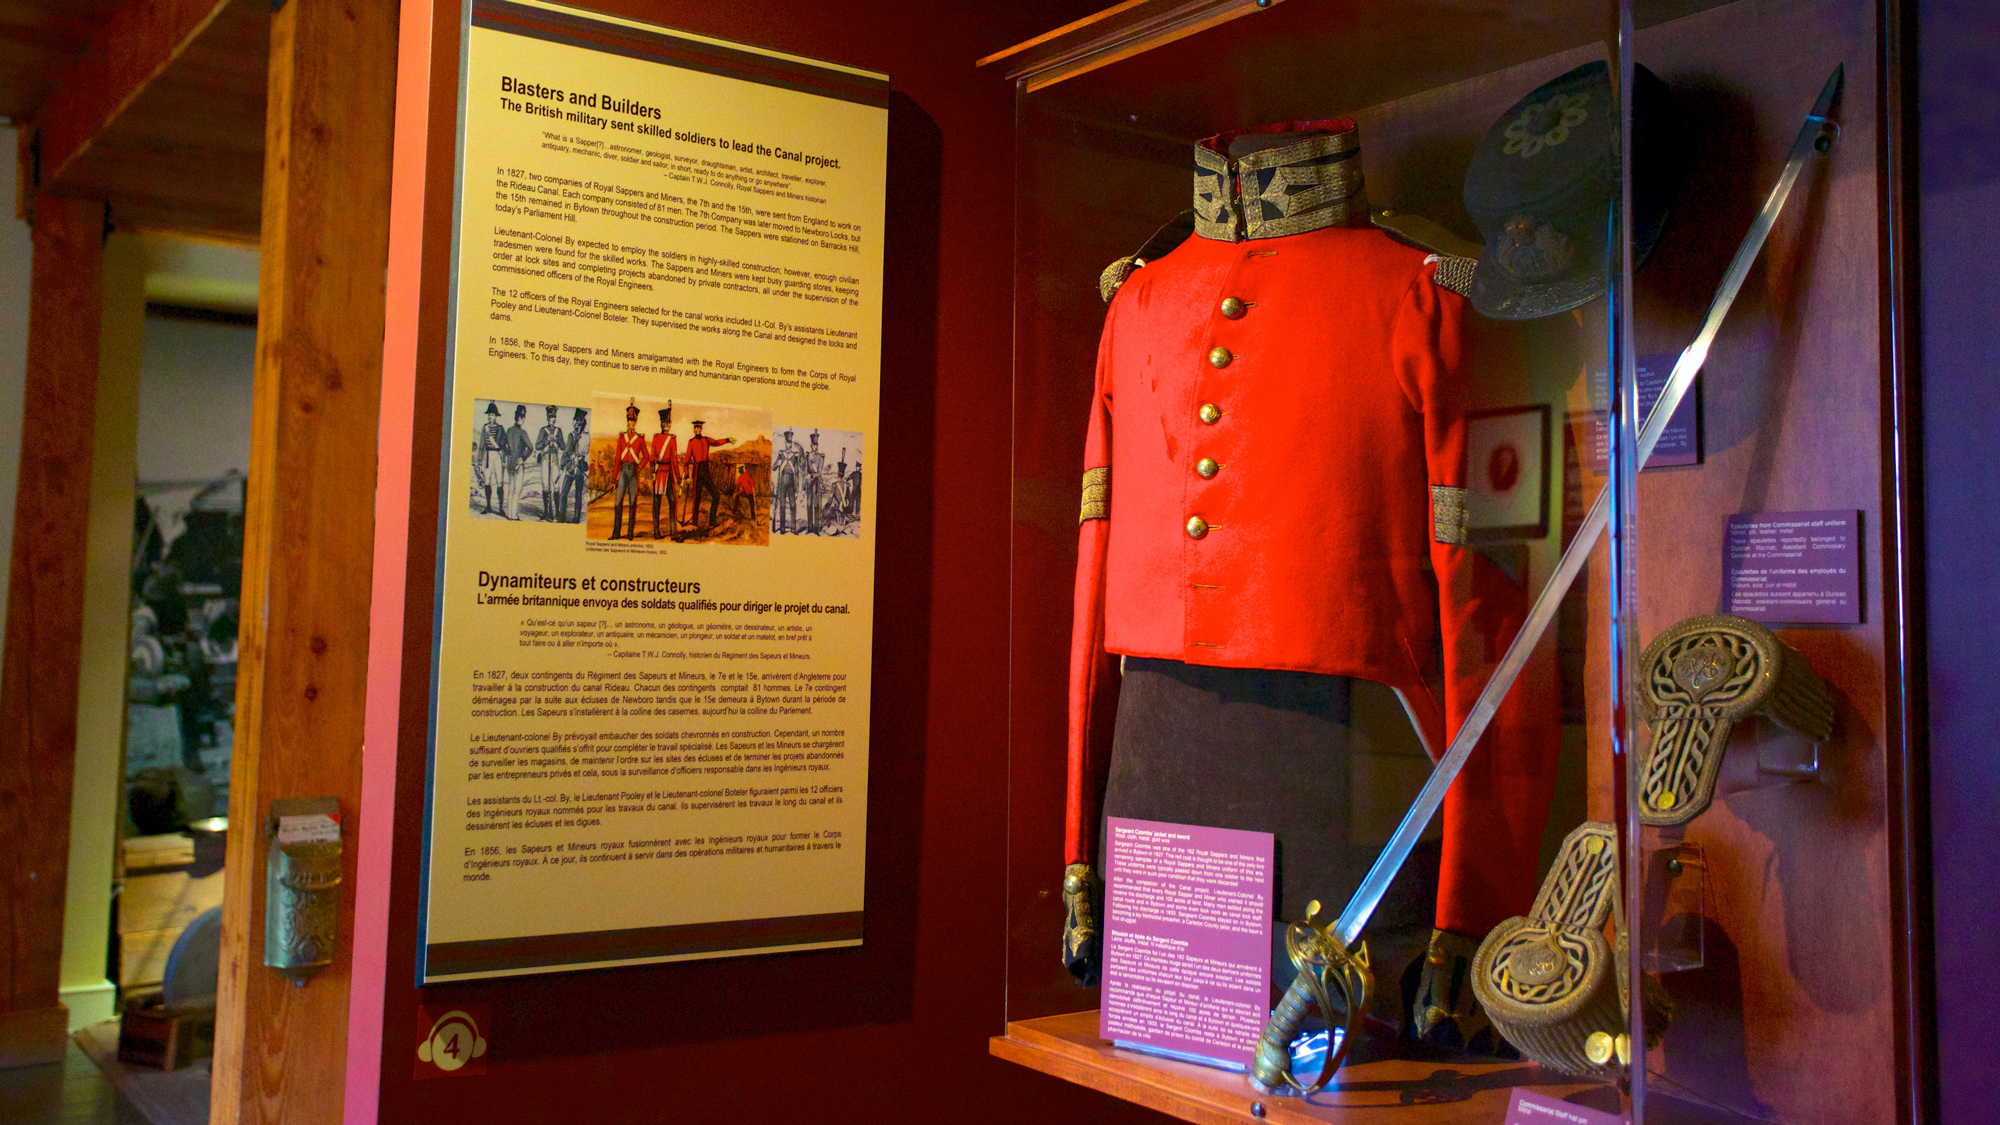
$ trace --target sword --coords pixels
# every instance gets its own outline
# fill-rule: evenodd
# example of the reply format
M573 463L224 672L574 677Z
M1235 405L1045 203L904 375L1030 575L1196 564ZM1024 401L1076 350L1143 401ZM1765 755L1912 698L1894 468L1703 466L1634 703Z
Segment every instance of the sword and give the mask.
M1326 945L1352 952L1389 886L1395 879L1546 629L1609 521L1609 487L1600 491L1541 594L1413 804L1336 921L1321 929ZM1713 341L1808 161L1831 151L1839 128L1827 117L1844 81L1844 64L1835 66L1797 135L1785 165L1725 273L1698 333L1680 355L1638 435L1635 463L1644 466L1706 360ZM1312 988L1303 967L1265 1028L1250 1081L1263 1092L1294 1086L1312 1092L1324 1087L1345 1054L1347 1044L1331 1042L1320 1075L1308 1087L1290 1075L1289 1044L1301 1028ZM1347 1024L1350 1036L1366 1006L1366 996L1348 996ZM1331 1025L1333 1013L1321 1012Z

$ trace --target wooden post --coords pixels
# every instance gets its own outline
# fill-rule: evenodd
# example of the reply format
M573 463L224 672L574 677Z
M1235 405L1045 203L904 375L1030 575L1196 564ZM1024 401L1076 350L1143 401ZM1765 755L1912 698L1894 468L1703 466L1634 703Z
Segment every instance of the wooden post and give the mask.
M258 348L246 518L236 736L211 1122L315 1125L341 1120L361 761L374 515L374 476L383 342L397 7L383 0L290 0L272 18L262 218ZM338 941L332 966L298 987L263 965L267 815L277 797L338 797L347 836Z
M3 662L0 666L0 881L0 1067L61 1060L68 1024L58 996L76 732L95 396L101 325L104 203L41 196L35 202L22 445Z

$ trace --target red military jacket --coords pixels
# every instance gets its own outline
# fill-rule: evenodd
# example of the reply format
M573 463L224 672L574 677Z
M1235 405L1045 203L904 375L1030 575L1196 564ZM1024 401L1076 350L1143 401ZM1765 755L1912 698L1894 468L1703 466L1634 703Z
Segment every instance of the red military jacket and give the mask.
M1117 671L1113 653L1205 665L1302 671L1370 679L1401 691L1434 753L1442 753L1519 621L1518 592L1463 544L1466 449L1465 300L1438 282L1439 259L1366 226L1364 204L1346 218L1298 233L1233 241L1199 235L1132 273L1113 298L1100 344L1088 435L1071 664L1068 862L1086 862L1093 838ZM1541 726L1526 803L1490 792L1492 808L1460 808L1457 848L1449 805L1440 927L1474 935L1529 906L1556 740ZM1210 199L1202 234L1229 233L1226 210ZM1503 717L1479 753L1522 729ZM1226 136L1203 142L1202 164L1220 161ZM1477 871L1484 849L1506 870ZM1245 169L1244 199L1256 189Z
M677 438L670 433L663 432L652 435L649 439L649 450L652 463L664 469L667 475L666 480L677 481L680 476L680 466L678 460Z
M649 463L649 455L645 436L637 433L620 431L616 436L614 443L614 469L629 461L642 468Z
M691 464L706 463L709 459L709 447L719 446L731 443L731 438L717 439L698 434L689 439L687 446L687 461Z

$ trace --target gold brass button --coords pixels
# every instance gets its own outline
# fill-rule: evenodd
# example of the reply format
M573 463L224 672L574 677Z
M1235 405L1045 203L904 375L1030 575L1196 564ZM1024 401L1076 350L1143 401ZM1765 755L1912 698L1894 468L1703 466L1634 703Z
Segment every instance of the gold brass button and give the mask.
M1584 1046L1586 1057L1595 1065L1604 1066L1609 1063L1615 1052L1615 1040L1611 1034L1603 1031L1592 1032L1587 1038Z
M1185 531L1189 538L1198 540L1204 537L1208 532L1209 526L1205 520L1198 516L1190 516L1185 525Z
M1220 309L1221 315L1228 319L1234 320L1242 317L1246 311L1247 306L1240 300L1232 296L1226 298L1221 302Z
M1211 425L1215 424L1222 417L1221 412L1213 403L1204 403L1199 408L1197 414L1201 422Z
M1202 479L1211 479L1219 473L1220 465L1214 459L1204 457L1198 461L1195 467L1196 472Z
M1232 361L1234 357L1230 350L1224 347L1218 346L1211 350L1208 356L1208 360L1212 366L1218 369L1226 368Z
M1673 808L1677 801L1676 794L1672 790L1668 790L1661 793L1657 799L1656 804L1660 809L1665 810Z

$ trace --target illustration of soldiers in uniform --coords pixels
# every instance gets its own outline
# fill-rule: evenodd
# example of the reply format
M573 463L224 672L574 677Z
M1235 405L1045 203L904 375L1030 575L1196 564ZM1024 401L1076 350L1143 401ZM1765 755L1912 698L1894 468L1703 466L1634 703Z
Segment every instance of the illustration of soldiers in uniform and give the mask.
M747 503L747 509L742 518L749 521L754 521L756 513L756 483L749 464L745 463L741 466L735 480L735 497L732 513L742 511Z
M619 539L621 532L621 519L629 503L629 522L622 525L625 539L635 538L638 509L638 483L640 471L650 463L647 439L636 431L639 409L634 401L627 404L625 430L616 436L614 448L614 463L617 473L614 494L614 516L611 539Z
M834 510L843 527L855 516L855 500L853 486L849 476L846 447L842 447L837 463L832 491L835 498ZM856 462L858 468L858 452Z
M862 461L860 453L857 451L848 485L847 495L848 503L848 514L851 519L858 520L862 485Z
M545 425L538 431L534 443L534 452L540 471L541 483L540 518L544 523L558 520L559 488L562 483L562 470L565 448L563 432L556 421L558 406L547 404Z
M670 532L674 541L681 541L677 502L681 471L677 440L670 432L672 405L669 399L668 407L659 410L659 432L649 439L649 453L653 468L652 491L653 523L653 537L656 541L665 535L660 526L660 510L663 493L667 502Z
M565 522L578 522L584 519L587 508L589 466L588 409L576 408L573 413L573 427L566 440L565 453L566 476L562 487Z
M817 430L809 435L810 449L805 456L804 469L807 504L807 532L817 535L821 529L820 499L825 490L826 462L824 455L818 448L819 436Z
M533 454L533 445L523 424L527 414L527 405L517 404L514 414L514 423L504 432L507 445L505 466L508 494L503 506L504 514L510 519L519 520L522 488L522 471Z
M777 533L795 533L797 520L796 506L804 457L803 451L794 440L792 430L788 429L783 432L784 444L773 459L772 470L773 490L771 512L773 530Z
M734 438L717 439L703 436L703 421L697 420L691 423L694 432L687 445L686 459L691 469L693 484L693 493L691 499L691 523L699 523L701 496L705 491L710 498L708 530L713 530L721 495L711 476L709 457L709 447L731 444Z
M483 514L495 514L495 492L498 491L499 515L506 515L506 451L508 447L506 432L500 421L500 412L497 404L489 402L485 412L486 419L476 444L477 454L475 461L476 472L485 495Z

